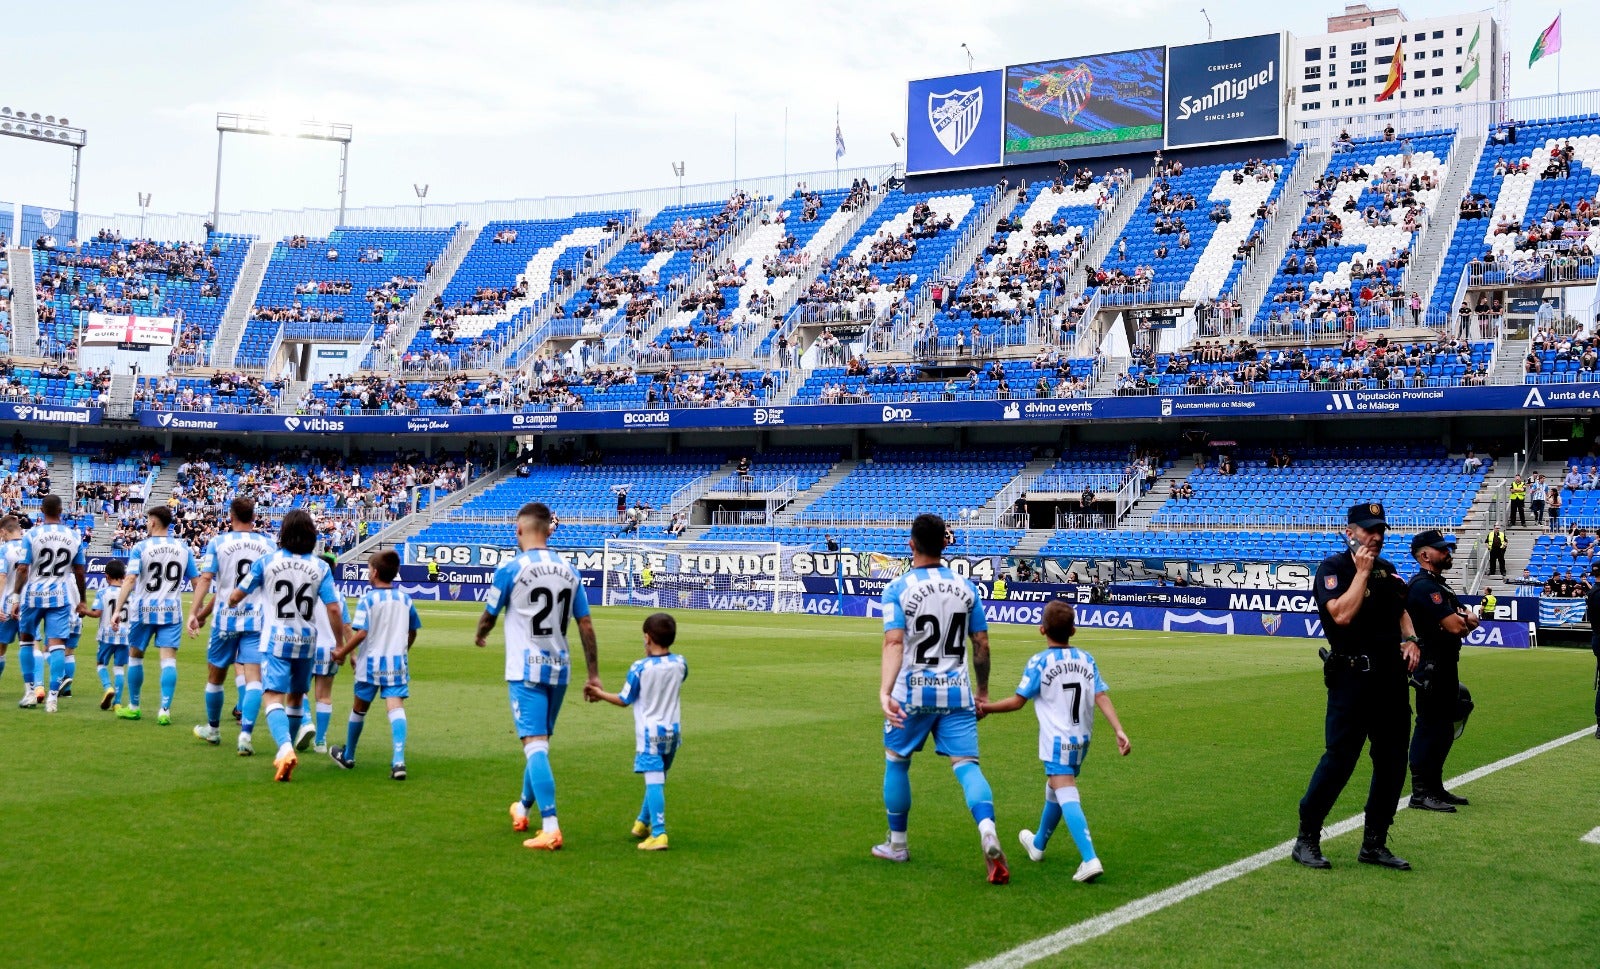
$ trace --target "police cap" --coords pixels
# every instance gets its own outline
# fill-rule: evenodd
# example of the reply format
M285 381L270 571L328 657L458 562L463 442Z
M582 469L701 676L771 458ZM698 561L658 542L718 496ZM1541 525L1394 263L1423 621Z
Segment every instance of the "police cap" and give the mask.
M1384 509L1381 503L1361 503L1353 506L1348 510L1347 522L1365 529L1387 528L1387 524Z
M1430 547L1436 549L1454 551L1457 544L1453 537L1447 536L1435 529L1429 529L1418 533L1413 537L1410 547L1411 554L1415 556L1421 549Z

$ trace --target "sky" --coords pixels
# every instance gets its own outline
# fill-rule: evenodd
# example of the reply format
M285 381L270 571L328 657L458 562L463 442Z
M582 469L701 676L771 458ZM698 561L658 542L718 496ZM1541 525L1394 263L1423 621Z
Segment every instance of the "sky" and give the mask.
M80 210L95 214L137 213L137 193L152 193L151 212L208 212L212 205L219 111L352 124L348 205L416 205L413 184L427 184L429 204L569 195L672 185L671 162L683 161L691 184L786 172L832 170L835 112L847 146L843 166L887 165L904 158L889 136L904 129L905 81L966 70L968 45L977 68L1207 38L1201 0L1125 0L1044 4L1031 0L732 3L703 0L446 0L343 0L134 4L83 0L70 6L30 3L7 15L9 77L0 104L65 117L90 133L82 157ZM222 210L327 207L337 203L337 145L230 135L224 147ZM68 202L68 157L61 148L0 138L0 199L56 207ZM1291 5L1260 0L1212 0L1210 14L1217 39L1278 29L1319 34L1343 0ZM1557 2L1513 0L1510 35L1514 98L1556 91L1555 64L1525 65L1536 35L1557 15ZM1564 92L1600 88L1600 60L1577 53L1600 31L1600 9L1570 5L1563 16L1565 46L1576 54L1560 75ZM1430 0L1398 4L1413 19L1479 8Z

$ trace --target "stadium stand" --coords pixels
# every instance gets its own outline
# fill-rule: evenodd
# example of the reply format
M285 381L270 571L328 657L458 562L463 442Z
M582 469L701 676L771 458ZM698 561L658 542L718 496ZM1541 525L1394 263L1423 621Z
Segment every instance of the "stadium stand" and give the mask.
M905 529L874 528L841 524L836 527L821 528L804 526L714 526L699 539L708 542L779 542L785 545L823 551L830 540L837 542L841 552L867 552L902 558L909 554ZM954 542L946 551L956 555L1006 555L1024 537L1025 531L1019 529L952 527Z
M1118 394L1256 393L1280 391L1335 390L1482 385L1487 382L1495 352L1493 341L1468 342L1454 339L1406 343L1379 338L1370 341L1359 332L1348 337L1343 347L1284 348L1263 351L1245 342L1203 341L1186 353L1157 354L1147 346L1138 351L1128 371L1117 379Z
M458 517L510 519L525 502L544 501L567 523L598 520L617 521L617 491L625 493L628 505L641 502L661 513L678 489L718 470L726 460L721 451L684 451L673 454L621 451L606 454L598 463L550 466L528 465L525 475L514 476L467 500L459 509ZM430 536L431 542L444 540Z
M38 368L19 366L6 359L0 362L0 401L80 407L96 406L102 403L102 396L110 384L110 374L75 370L63 365L46 364Z
M1441 133L1388 141L1381 138L1344 141L1333 154L1305 207L1305 214L1251 327L1252 334L1271 336L1340 336L1354 330L1388 326L1397 321L1406 294L1399 290L1417 232L1439 203L1438 194L1446 177L1454 133Z
M1466 199L1460 200L1460 219L1453 234L1428 308L1433 314L1456 314L1461 307L1453 305L1464 274L1472 270L1483 274L1485 285L1539 281L1545 277L1543 265L1535 256L1542 242L1559 240L1581 207L1588 209L1600 188L1600 117L1588 115L1543 122L1514 124L1515 140L1510 140L1507 127L1499 127L1483 150ZM1573 277L1595 278L1593 256ZM1570 143L1573 152L1564 159L1561 152ZM1492 265L1485 260L1492 253L1496 259Z
M991 501L1010 481L1018 476L1031 455L1027 448L978 448L954 454L950 451L913 448L879 447L871 458L862 462L831 489L816 499L797 516L800 523L897 521L910 519L923 511L938 514L957 525Z
M35 255L40 354L63 353L75 347L89 312L182 318L182 327L175 335L172 361L181 364L199 363L217 330L252 240L249 236L210 234L204 244L126 240L104 230L91 240ZM36 348L18 348L15 352L30 353Z
M240 413L275 413L279 398L280 385L255 374L220 372L210 377L145 376L137 378L133 401L135 414L145 411L202 411Z
M347 340L359 340L371 326L375 328L374 339L381 338L383 328L403 310L456 230L340 227L323 240L297 236L277 242L240 343L237 360L240 366L263 367L280 328L286 323L314 325Z
M1087 396L1096 372L1096 362L1090 359L1061 357L1049 348L1033 360L982 361L973 357L968 373L957 377L945 376L941 371L927 371L916 365L873 365L863 370L859 363L850 367L820 367L809 371L792 399L797 403L827 403L917 400L987 400L1009 398L1059 398Z

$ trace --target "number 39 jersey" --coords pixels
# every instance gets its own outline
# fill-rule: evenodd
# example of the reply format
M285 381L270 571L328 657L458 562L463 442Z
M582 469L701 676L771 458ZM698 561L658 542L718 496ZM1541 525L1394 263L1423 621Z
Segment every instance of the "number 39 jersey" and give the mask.
M315 656L317 641L316 611L339 601L330 569L324 560L308 555L295 554L279 549L257 560L237 588L248 595L259 590L262 615L261 649L267 654L284 659L309 659Z
M127 573L135 579L127 604L129 614L133 621L153 625L170 625L183 621L182 585L184 581L194 579L197 574L191 551L185 542L169 536L145 538L134 546L127 564Z
M893 580L882 594L885 631L900 629L906 634L901 669L891 695L908 713L941 712L972 709L975 704L966 664L967 638L974 633L988 631L981 600L975 585L944 567L915 568Z
M256 561L275 551L272 540L262 533L230 531L216 536L207 545L199 565L199 572L214 575L213 587L216 603L214 625L217 631L224 634L261 631L262 625L261 604L263 597L259 590L249 596L235 609L226 605L231 592L242 583Z
M1033 701L1040 726L1039 757L1045 762L1077 766L1086 754L1091 737L1096 695L1108 690L1091 655L1076 648L1053 647L1035 655L1026 666L1016 693Z
M486 611L493 617L505 612L504 629L506 652L505 674L507 681L547 685L567 685L570 668L567 632L570 619L589 616L589 604L580 578L558 554L547 549L530 549L497 568L486 602Z
M75 529L60 523L44 523L35 526L23 534L24 553L21 562L30 566L22 592L22 605L33 608L51 608L75 605L79 602L76 582L71 570L73 565L86 565L80 534Z

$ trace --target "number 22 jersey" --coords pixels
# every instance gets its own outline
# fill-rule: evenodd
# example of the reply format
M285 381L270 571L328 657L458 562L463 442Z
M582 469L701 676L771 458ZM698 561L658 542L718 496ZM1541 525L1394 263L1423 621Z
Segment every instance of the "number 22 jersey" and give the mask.
M544 685L567 685L570 671L567 631L570 619L588 617L591 610L580 578L558 554L547 549L529 549L499 567L486 600L486 612L493 617L505 611L504 630L506 649L505 677L507 681Z
M968 579L955 575L947 566L914 568L889 583L882 596L885 631L900 629L906 634L901 669L891 694L907 713L942 712L974 709L975 702L966 664L967 639L971 634L988 631L981 599L975 586Z

